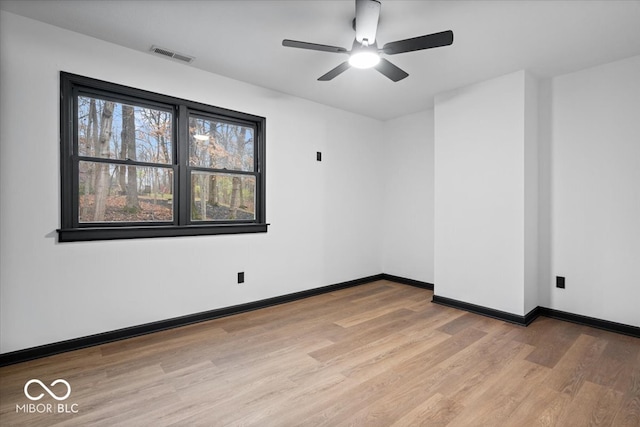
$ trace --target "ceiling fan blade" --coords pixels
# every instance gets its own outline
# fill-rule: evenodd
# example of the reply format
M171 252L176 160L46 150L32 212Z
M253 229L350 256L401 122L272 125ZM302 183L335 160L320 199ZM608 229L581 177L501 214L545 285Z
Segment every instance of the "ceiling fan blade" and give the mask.
M393 81L397 82L407 77L409 74L404 71L387 60L383 58L380 61L375 67L378 71Z
M345 61L322 76L317 79L320 81L327 81L331 80L348 69L350 66L348 62L349 61Z
M432 34L393 42L385 44L382 49L385 54L392 55L402 53L438 47L450 45L453 43L453 32L450 30Z
M356 0L356 15L355 22L356 40L362 44L363 40L367 40L368 45L371 45L375 42L381 5L379 1L375 0Z
M345 48L327 45L298 41L294 40L284 39L281 44L286 47L291 47L305 49L320 51L339 53L347 53L347 50Z

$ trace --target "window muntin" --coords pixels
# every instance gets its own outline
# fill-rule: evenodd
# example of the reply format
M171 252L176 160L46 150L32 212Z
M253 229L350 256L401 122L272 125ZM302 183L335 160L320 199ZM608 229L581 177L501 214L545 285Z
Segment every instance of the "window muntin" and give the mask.
M65 241L263 232L267 231L265 217L264 139L265 118L149 92L61 72L61 145L62 215L58 241Z

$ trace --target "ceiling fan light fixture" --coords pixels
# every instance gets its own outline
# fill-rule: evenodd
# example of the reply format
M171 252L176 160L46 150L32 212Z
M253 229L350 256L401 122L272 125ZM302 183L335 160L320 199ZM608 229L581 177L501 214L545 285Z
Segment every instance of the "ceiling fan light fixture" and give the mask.
M380 56L377 52L370 50L359 50L351 54L349 60L349 64L354 67L362 69L371 68L378 64L380 60Z

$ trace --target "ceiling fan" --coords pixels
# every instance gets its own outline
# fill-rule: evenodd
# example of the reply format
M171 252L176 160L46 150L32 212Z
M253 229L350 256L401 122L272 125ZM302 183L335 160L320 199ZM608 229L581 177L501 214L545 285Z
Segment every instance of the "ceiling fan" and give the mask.
M376 35L381 5L379 0L356 0L356 15L352 25L356 33L351 52L342 47L285 39L281 42L283 46L350 55L350 58L317 79L321 81L327 81L331 80L351 67L362 68L373 68L395 82L405 79L409 74L385 59L380 57L381 54L390 55L451 45L453 41L453 32L450 30L384 44L379 50L376 41Z

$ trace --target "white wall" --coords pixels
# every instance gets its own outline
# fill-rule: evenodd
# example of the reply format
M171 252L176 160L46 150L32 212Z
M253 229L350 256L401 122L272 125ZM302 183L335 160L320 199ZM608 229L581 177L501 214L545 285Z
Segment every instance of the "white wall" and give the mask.
M442 94L435 101L435 294L517 314L525 314L538 305L577 314L640 327L640 110L640 56L630 58L539 82L524 73L524 91L517 73ZM524 136L524 165L520 154L510 143ZM523 185L524 212L517 211L520 201L514 196ZM565 290L555 288L555 276L566 276ZM518 284L521 265L519 259L524 257L524 286ZM524 307L520 312L518 288L524 289ZM522 235L520 220L524 221L524 242L518 240ZM521 118L524 112L524 133Z
M525 234L529 233L525 227L525 197L533 197L533 205L537 207L531 186L526 183L529 173L525 166L525 143L536 141L529 138L525 129L526 73L522 71L441 94L435 99L435 293L440 296L520 315L525 315Z
M539 79L538 90L538 175L539 206L538 215L538 295L539 305L543 307L551 307L550 296L551 289L548 285L551 281L551 183L551 126L552 120L551 97L551 79Z
M538 129L539 125L538 96L539 87L537 79L525 72L524 123L524 261L524 315L540 305L539 292L539 227L539 140Z
M381 204L384 214L381 252L383 272L389 274L430 283L434 282L433 260L434 256L433 235L434 231L433 206L434 177L433 130L433 109L385 122L384 137L381 148L383 155L381 167L384 193Z
M554 78L551 82L550 92L551 123L547 122L550 147L547 167L550 171L551 211L551 276L543 283L551 308L631 325L640 326L640 55L627 59ZM555 289L555 279L557 275L566 277L566 289Z
M0 221L0 349L1 353L257 300L381 273L377 231L382 219L379 191L383 181L377 170L383 123L208 73L144 53L137 52L3 12L0 16ZM266 234L66 243L56 244L56 230L59 226L59 70L267 117L267 221L272 224ZM246 272L246 284L236 285L236 272ZM316 162L316 151L323 152L323 162Z

